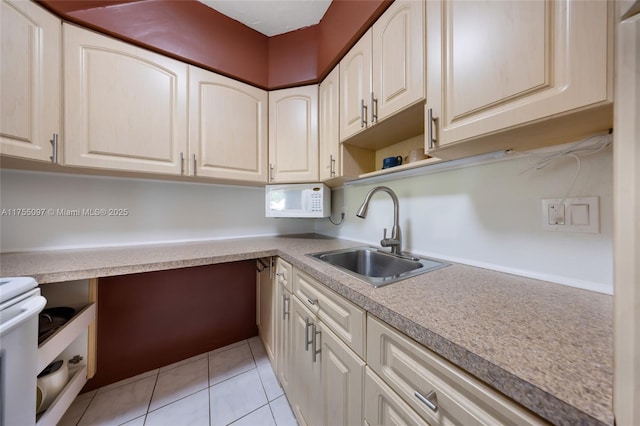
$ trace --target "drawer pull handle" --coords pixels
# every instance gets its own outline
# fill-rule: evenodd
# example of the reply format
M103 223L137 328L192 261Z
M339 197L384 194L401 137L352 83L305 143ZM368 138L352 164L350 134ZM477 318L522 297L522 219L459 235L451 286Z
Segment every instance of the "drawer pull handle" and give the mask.
M318 299L312 299L314 300L307 298L308 303L310 303L312 305L316 305L318 301Z
M305 319L305 351L309 351L309 345L312 344L312 340L309 339L309 328L314 325L309 319L307 316Z
M285 320L289 314L288 309L289 297L286 296L286 294L283 294L282 313L282 319Z
M312 363L316 363L317 361L317 354L321 352L322 351L317 349L317 335L321 333L320 331L317 331L317 328L315 324L312 324L312 343L311 341L312 349Z
M437 412L438 408L435 402L434 401L438 402L437 401L436 394L435 390L430 391L425 398L420 392L416 391L415 390L414 395L430 409L434 412Z

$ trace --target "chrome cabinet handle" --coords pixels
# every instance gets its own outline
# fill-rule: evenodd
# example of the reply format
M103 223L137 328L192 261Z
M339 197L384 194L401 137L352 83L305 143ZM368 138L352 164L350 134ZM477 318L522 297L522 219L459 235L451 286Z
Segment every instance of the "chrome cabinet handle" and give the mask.
M312 335L312 344L311 342L312 348L312 361L314 364L317 360L317 354L321 352L321 350L317 350L317 335L321 333L317 330L317 329L315 324L312 324L312 330L313 328Z
M378 106L378 100L374 97L374 93L372 91L371 93L371 109L372 107L371 114L371 123L373 123L377 122L378 118L377 112Z
M334 177L336 173L335 172L335 159L331 153L330 158L330 177Z
M309 327L313 325L310 321L308 317L306 317L305 320L305 351L308 351L309 349L309 345L313 342L309 340Z
M58 134L54 133L50 142L52 145L52 156L50 156L50 159L53 164L57 164L58 162Z
M194 154L192 154L192 176L196 176L196 155Z
M269 180L271 183L274 179L273 175L274 167L272 163L270 163L269 166Z
M361 128L363 128L367 126L367 106L365 106L364 99L361 99Z
M307 298L308 303L310 303L312 305L316 305L318 301L318 299L312 299L314 300Z
M184 175L184 153L182 152L180 152L180 175Z
M427 114L427 139L428 149L432 149L435 147L436 139L434 128L434 120L437 120L433 116L433 109L428 107Z
M288 303L290 299L285 295L287 294L282 294L283 298L282 319L285 320L289 314L288 309Z
M420 392L416 391L415 390L414 395L430 409L434 412L437 412L438 408L436 404L437 401L436 394L435 390L430 391L425 398Z

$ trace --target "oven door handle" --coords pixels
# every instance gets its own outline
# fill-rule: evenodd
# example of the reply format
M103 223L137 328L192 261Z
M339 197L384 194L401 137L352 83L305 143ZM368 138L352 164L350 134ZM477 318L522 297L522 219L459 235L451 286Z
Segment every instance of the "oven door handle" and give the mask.
M40 295L27 299L22 307L20 313L7 321L0 324L0 336L3 335L24 322L31 317L36 315L43 310L46 304L46 299Z

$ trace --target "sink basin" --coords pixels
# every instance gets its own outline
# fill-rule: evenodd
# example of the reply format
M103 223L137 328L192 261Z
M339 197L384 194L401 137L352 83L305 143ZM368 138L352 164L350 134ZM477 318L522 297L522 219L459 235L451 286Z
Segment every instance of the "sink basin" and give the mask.
M441 268L450 264L434 260L407 256L399 256L371 247L357 247L310 254L309 256L314 257L363 280L375 287L379 287L385 285Z

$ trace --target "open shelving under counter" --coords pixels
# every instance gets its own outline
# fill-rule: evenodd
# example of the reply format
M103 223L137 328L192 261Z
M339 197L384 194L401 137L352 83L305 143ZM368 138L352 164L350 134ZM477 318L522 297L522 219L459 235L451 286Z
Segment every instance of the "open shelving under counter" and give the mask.
M41 426L57 424L90 378L96 373L96 345L97 279L84 280L55 283L40 286L42 294L47 300L47 308L73 308L75 312L72 317L60 325L43 341L38 346L37 371L41 372L58 359L64 361L67 365L61 368L68 369L68 375L63 386L56 388L56 392L49 396L50 403L46 402L36 416L36 424Z

